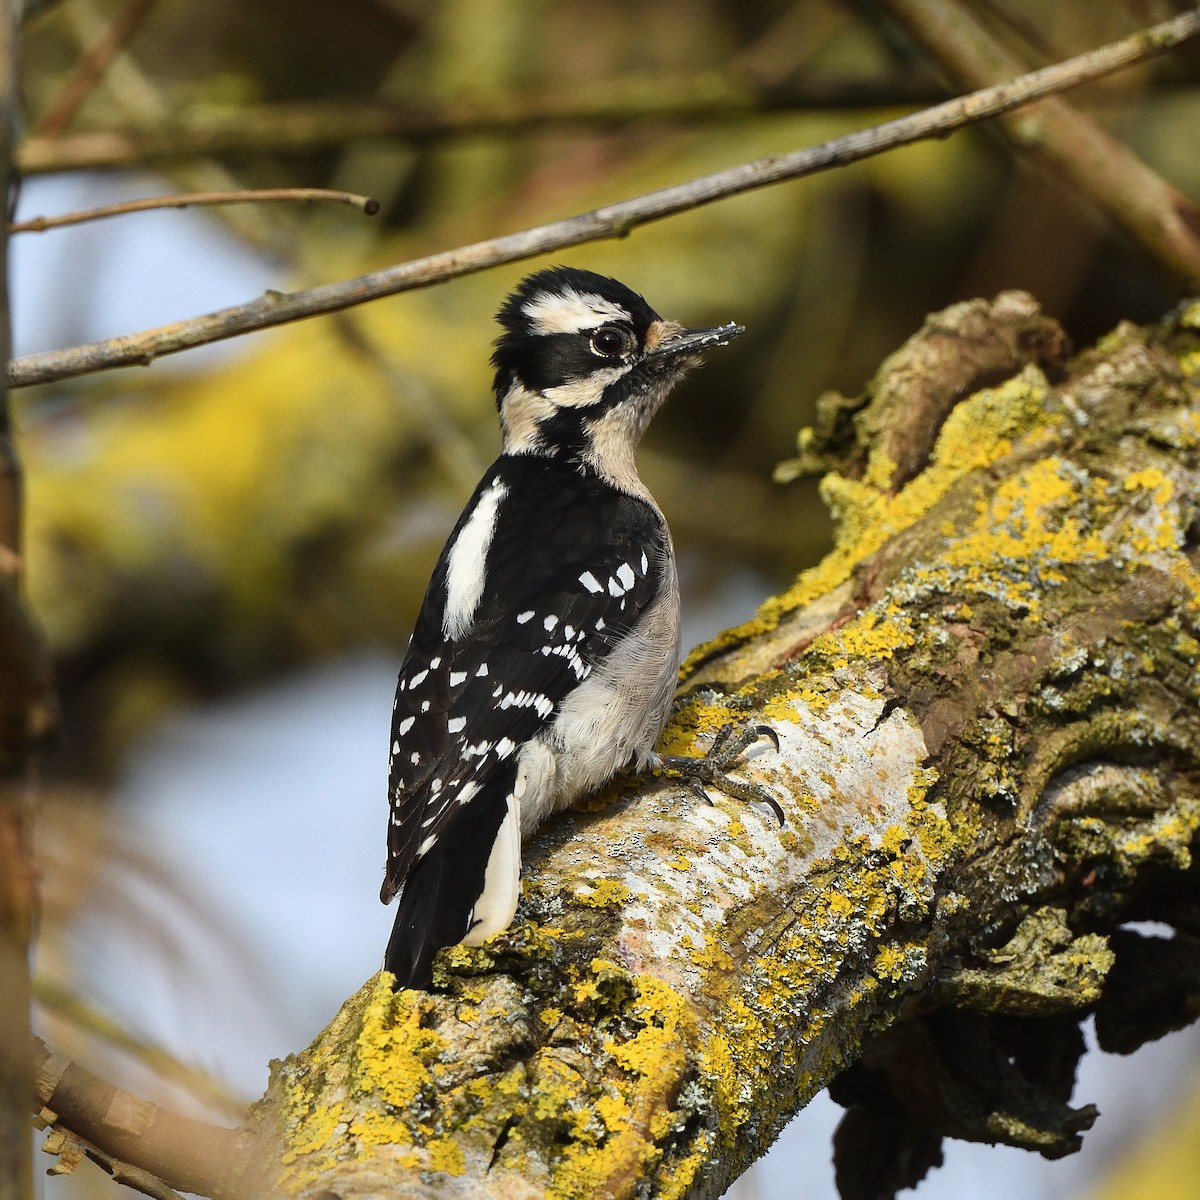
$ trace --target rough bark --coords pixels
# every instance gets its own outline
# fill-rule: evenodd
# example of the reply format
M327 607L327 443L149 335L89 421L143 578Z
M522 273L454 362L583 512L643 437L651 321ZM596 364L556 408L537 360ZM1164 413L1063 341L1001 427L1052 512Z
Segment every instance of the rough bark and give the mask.
M823 429L802 438L803 458L839 464L822 485L838 524L835 550L747 624L691 656L666 749L697 751L727 722L768 721L780 736L780 753L765 745L743 769L777 796L788 820L717 795L709 806L673 786L639 780L552 824L528 851L523 903L513 930L483 948L444 954L436 994L392 993L385 977L370 980L309 1049L280 1063L245 1129L255 1147L231 1165L224 1191L261 1196L715 1196L769 1146L789 1118L824 1086L850 1108L838 1137L839 1177L847 1197L874 1196L915 1181L938 1159L943 1135L1024 1145L1052 1157L1074 1149L1095 1112L1070 1106L1081 1018L1094 1011L1102 1045L1124 1052L1194 1017L1199 989L1192 942L1200 933L1200 895L1191 856L1200 819L1200 508L1200 303L1149 331L1125 325L1072 361L1062 336L1025 295L1012 293L941 312L885 365L860 401L826 400ZM1118 928L1131 919L1169 922L1173 942Z

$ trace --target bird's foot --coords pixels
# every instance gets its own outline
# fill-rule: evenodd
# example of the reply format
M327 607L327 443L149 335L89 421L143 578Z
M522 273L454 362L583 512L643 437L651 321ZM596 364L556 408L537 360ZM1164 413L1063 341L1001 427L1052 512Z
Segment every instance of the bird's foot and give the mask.
M708 752L701 757L652 754L648 766L654 773L683 782L700 798L711 804L706 785L731 797L766 805L776 815L781 828L785 823L785 815L775 796L763 785L736 778L730 774L746 750L762 739L769 739L778 753L780 746L778 736L772 727L764 724L729 724L720 730Z

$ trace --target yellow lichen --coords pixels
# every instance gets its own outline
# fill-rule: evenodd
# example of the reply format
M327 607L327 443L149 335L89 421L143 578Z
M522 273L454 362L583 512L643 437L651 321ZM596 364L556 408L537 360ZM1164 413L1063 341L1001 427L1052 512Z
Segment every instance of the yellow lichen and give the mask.
M1047 430L1058 417L1046 411L1047 386L1043 376L1033 367L995 389L984 389L958 404L941 427L928 467L894 495L889 489L894 467L879 450L872 454L863 480L852 480L832 472L822 480L822 494L835 520L835 547L819 565L802 573L790 589L766 601L753 619L693 651L681 669L684 678L721 648L747 640L777 627L785 615L827 594L848 580L855 567L897 534L913 525L966 474L989 466L1012 451L1016 439Z
M462 1151L452 1136L441 1136L412 1123L409 1112L420 1093L437 1090L430 1068L445 1047L445 1037L421 1024L433 1001L417 992L392 992L391 977L381 972L351 1000L304 1058L295 1061L285 1077L289 1130L289 1148L282 1156L285 1190L296 1190L302 1181L318 1178L337 1157L362 1153L376 1147L411 1147L411 1152L399 1157L428 1170L459 1174L465 1167ZM341 1095L354 1096L353 1118L346 1122L339 1116ZM358 1033L348 1046L340 1036L358 1016Z
M624 903L631 895L630 889L620 881L604 879L596 880L589 879L584 881L584 887L574 893L574 899L585 906L596 908L607 908Z
M902 948L891 945L883 946L876 956L872 968L875 975L881 979L894 982L901 978L907 961L906 954Z
M592 1101L602 1130L584 1125L554 1165L547 1194L560 1200L586 1200L613 1192L616 1181L628 1182L645 1176L663 1155L659 1142L673 1125L673 1105L687 1066L689 1049L696 1036L696 1019L684 998L663 981L649 975L623 976L631 997L622 1009L624 1027L633 1027L632 1036L611 1034L602 1045L623 1073L622 1080L610 1080L610 1087ZM621 968L599 958L591 964L595 982L589 994L599 996Z

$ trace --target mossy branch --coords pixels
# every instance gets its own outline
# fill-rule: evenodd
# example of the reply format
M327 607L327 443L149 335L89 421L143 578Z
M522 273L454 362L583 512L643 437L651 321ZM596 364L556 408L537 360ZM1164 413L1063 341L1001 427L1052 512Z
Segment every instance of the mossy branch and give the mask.
M1096 348L1070 360L1062 334L1020 293L943 311L883 366L862 399L826 403L824 427L801 439L806 461L838 464L822 485L839 524L835 550L748 623L692 656L665 749L696 752L727 721L769 721L783 749L759 753L744 769L778 796L789 824L719 796L710 807L676 788L640 779L555 823L528 849L523 901L514 929L479 950L451 949L439 961L436 994L392 993L387 978L371 979L308 1050L281 1063L243 1130L234 1189L250 1196L716 1196L770 1144L793 1114L827 1085L850 1110L838 1135L839 1181L851 1200L909 1185L939 1159L942 1136L1004 1142L1056 1156L1075 1149L1095 1110L1070 1106L1082 1016L1095 1012L1102 1045L1125 1051L1191 1018L1198 873L1193 863L1200 809L1200 304L1152 330L1121 326ZM920 404L922 433L898 439L901 381ZM1160 943L1117 928L1133 918L1171 923L1177 940Z

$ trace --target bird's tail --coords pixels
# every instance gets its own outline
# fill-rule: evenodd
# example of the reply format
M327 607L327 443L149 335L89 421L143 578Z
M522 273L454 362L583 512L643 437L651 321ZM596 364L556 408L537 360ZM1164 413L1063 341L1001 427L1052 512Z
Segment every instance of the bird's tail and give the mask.
M519 812L506 789L494 789L491 804L479 797L441 832L435 844L412 866L400 892L395 920L385 954L384 969L396 976L396 988L430 989L432 982L432 963L438 949L467 940L475 942L508 926L515 908L520 865ZM483 930L479 922L485 911L495 913L499 907L500 917Z

